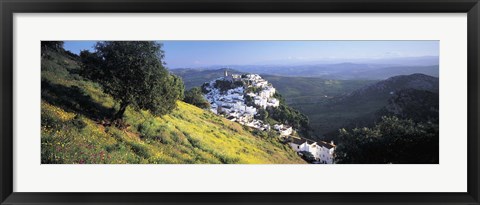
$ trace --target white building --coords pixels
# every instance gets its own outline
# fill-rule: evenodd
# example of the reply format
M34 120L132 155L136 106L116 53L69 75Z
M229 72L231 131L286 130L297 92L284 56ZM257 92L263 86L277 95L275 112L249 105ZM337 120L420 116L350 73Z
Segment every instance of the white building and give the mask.
M265 109L267 106L267 100L269 99L265 98L264 98L260 96L255 96L254 99L254 103L259 106Z
M246 106L245 111L245 112L249 114L254 115L257 113L257 109L254 107L250 106Z
M322 141L317 142L305 139L293 138L292 137L292 141L288 143L296 152L305 151L310 152L318 163L327 164L333 164L335 159L335 145L333 142L329 143Z
M254 86L257 87L266 87L268 84L268 82L262 79L262 80L255 81Z
M287 136L292 134L293 132L293 128L290 126L285 125L281 124L275 124L273 128L279 132L281 136Z
M235 79L241 79L241 75L237 74L232 74L232 78Z
M279 100L278 100L275 98L270 98L269 100L268 98L267 105L267 106L278 107L279 105Z

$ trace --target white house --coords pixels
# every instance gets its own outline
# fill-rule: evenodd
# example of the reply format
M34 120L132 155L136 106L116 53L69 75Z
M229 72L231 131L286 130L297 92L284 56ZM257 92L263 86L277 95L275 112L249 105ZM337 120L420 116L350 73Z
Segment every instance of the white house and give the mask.
M311 140L296 138L291 138L289 144L296 152L305 151L310 152L318 163L327 164L333 164L335 159L335 145L333 142L329 143L322 141L316 142Z
M254 103L259 106L265 109L267 106L267 98L263 98L259 96L255 96L254 99Z
M251 106L246 106L245 108L245 112L249 114L254 115L257 113L257 109L255 107Z
M263 87L267 86L268 82L264 80L259 80L255 81L255 82L254 86L257 87Z
M241 79L241 75L237 74L232 74L232 78L235 79Z
M328 164L332 164L334 163L335 155L335 145L333 142L329 143L322 141L316 142L320 149L318 153L319 161L321 163Z
M287 136L292 134L293 132L293 128L290 126L285 125L281 124L275 124L273 128L279 132L281 136Z
M279 105L279 100L278 100L275 98L270 98L267 102L267 106L278 107Z

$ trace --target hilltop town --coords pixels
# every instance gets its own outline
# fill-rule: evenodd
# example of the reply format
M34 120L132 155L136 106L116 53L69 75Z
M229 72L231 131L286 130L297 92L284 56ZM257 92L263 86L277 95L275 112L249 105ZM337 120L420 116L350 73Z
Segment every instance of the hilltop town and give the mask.
M318 163L334 163L335 147L334 143L317 142L299 137L295 130L291 125L278 123L272 126L268 123L258 119L260 114L260 109L265 109L271 107L278 107L281 101L275 97L276 89L266 80L257 74L229 74L225 69L223 77L220 77L203 84L202 89L204 96L210 104L210 111L218 115L222 115L231 121L240 123L245 126L264 131L275 130L280 138L284 139L291 147L301 155L307 154L312 158L311 161Z
M202 88L211 107L210 109L213 113L224 116L231 121L237 122L243 125L264 131L268 131L272 128L270 125L256 118L259 110L256 108L279 107L279 100L273 97L276 91L274 87L267 81L261 78L258 74L229 75L225 69L224 77L221 77L204 84ZM286 136L292 134L293 130L291 126L280 124L274 125L274 129Z

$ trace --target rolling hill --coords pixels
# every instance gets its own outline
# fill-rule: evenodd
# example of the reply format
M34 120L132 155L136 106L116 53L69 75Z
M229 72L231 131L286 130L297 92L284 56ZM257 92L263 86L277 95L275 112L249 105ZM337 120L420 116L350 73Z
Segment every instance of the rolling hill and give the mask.
M164 116L155 116L146 110L138 111L128 108L124 118L125 124L121 126L116 126L108 120L119 105L113 98L103 92L101 86L83 78L78 74L81 64L77 56L67 54L63 51L49 51L42 53L41 122L41 163L46 164L135 164L139 163L154 164L232 163L249 164L298 164L305 163L289 146L281 143L275 138L264 138L254 135L252 130L189 104L178 101L176 110Z
M405 89L410 89L425 90L438 93L439 89L439 79L435 77L416 73L418 74L396 76L359 89L353 92L338 100L334 104L364 100L380 100L384 101L397 91Z
M426 90L408 89L404 89L399 91L393 96L388 100L388 104L382 109L378 112L378 116L390 115L394 115L402 118L406 118L411 119L416 122L426 122L424 121L437 122L438 124L439 114L439 95L437 92L433 92Z
M401 66L381 68L362 72L356 73L353 77L351 74L347 74L339 75L338 78L349 79L386 79L394 76L403 75L408 75L412 74L419 73L435 77L439 76L439 65L433 65L431 66Z
M428 94L423 94L421 98L430 99L432 95L436 95L438 100L438 95L439 83L438 78L422 74L412 74L392 77L386 80L382 81L366 86L340 98L333 99L329 102L321 104L306 104L301 106L305 112L309 111L309 115L311 122L311 126L318 132L327 137L333 135L339 128L348 127L364 126L372 123L378 118L380 110L384 109L394 98L402 99L402 95L405 95L404 99L408 96L421 95L411 90L420 91L426 91ZM417 101L417 108L422 106L425 102ZM429 100L430 103L435 100Z
M290 77L267 75L261 75L266 79L282 94L288 104L295 107L297 104L314 103L326 102L330 99L348 94L349 93L364 86L377 82L374 80L334 80L315 77Z

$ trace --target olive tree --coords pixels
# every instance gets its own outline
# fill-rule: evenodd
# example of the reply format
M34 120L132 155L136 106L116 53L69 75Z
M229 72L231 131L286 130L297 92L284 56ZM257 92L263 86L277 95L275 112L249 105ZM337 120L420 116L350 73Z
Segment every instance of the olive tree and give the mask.
M110 95L120 103L118 111L113 115L113 120L122 119L127 106L131 106L135 109L144 109L149 110L156 115L163 115L168 113L176 107L176 101L183 98L184 85L180 78L169 73L163 61L164 55L162 48L162 44L150 41L106 41L96 43L94 52L82 51L80 54L83 64L82 75L102 85L105 93Z

